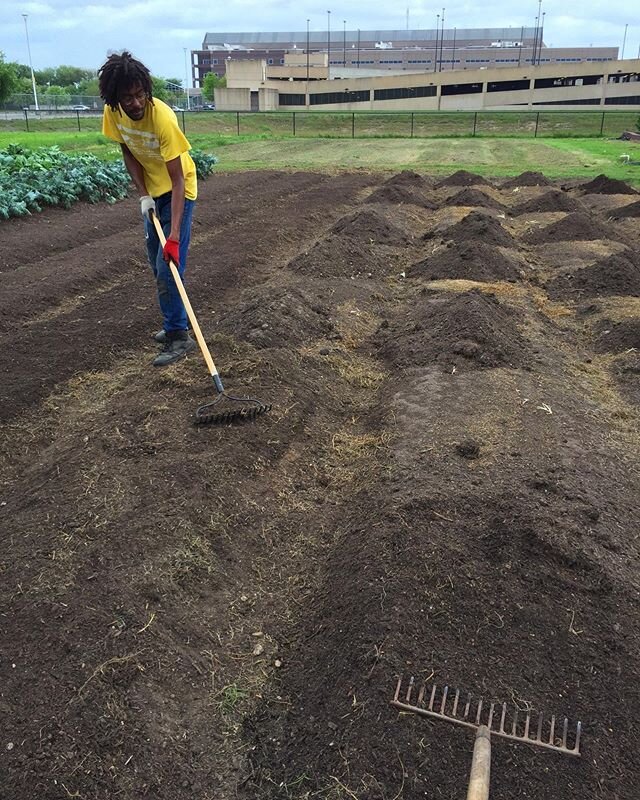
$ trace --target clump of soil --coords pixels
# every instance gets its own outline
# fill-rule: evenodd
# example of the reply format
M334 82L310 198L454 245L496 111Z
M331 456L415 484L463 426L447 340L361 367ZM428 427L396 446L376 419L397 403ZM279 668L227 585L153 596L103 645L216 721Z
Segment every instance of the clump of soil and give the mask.
M387 183L376 190L366 199L366 203L398 204L409 204L429 209L434 210L438 207L436 203L425 198L418 192L399 184L391 184Z
M533 244L541 244L565 241L606 239L610 237L611 232L609 228L593 219L584 212L575 212L569 214L564 218L541 229L535 229L526 234L523 238L525 242Z
M620 180L610 178L602 174L591 181L585 184L580 187L583 192L587 194L624 194L635 195L639 193L625 182Z
M533 171L527 171L506 181L502 184L502 188L512 188L532 186L549 186L551 183L542 173Z
M449 278L485 281L501 280L514 281L520 277L520 272L512 261L497 248L483 242L464 241L460 242L451 242L433 255L412 265L407 271L407 275L432 280Z
M483 191L469 187L465 187L459 192L447 199L443 205L450 206L468 206L495 209L505 211L505 206L493 198L484 193Z
M233 312L224 314L218 319L218 329L228 333L238 339L245 339L258 348L273 347L284 347L289 340L296 346L325 337L333 331L333 325L328 310L314 298L307 295L300 288L275 288L271 286L256 287L245 293Z
M552 189L537 197L531 198L513 207L510 213L513 217L528 213L565 212L569 213L581 211L584 211L584 207L580 201L564 192L556 189Z
M502 305L494 295L473 291L438 298L424 297L399 319L380 329L374 337L383 357L399 367L427 366L437 363L443 364L448 372L454 366L458 369L490 368L503 366L522 367L529 363L528 344L517 328L517 315L510 309Z
M436 184L435 188L451 186L491 185L486 179L479 175L465 170L459 170Z
M480 242L497 246L514 247L515 243L513 237L505 230L497 219L480 211L472 211L461 220L443 232L435 230L427 232L423 238L430 239L439 234L445 238L459 242L466 241Z
M385 186L406 186L423 187L428 185L428 183L424 177L413 171L409 170L404 170L386 181Z
M630 350L635 350L640 352L640 319L630 319L619 322L614 322L610 320L604 320L599 323L597 327L598 336L594 344L594 349L600 353L607 352L618 353Z
M331 229L332 233L341 235L367 242L397 246L402 246L407 244L412 240L400 227L390 222L381 214L372 209L367 209L344 217L338 220Z
M621 207L612 212L611 215L614 219L629 218L635 218L640 217L640 201L637 201Z
M546 287L548 294L552 299L561 298L570 298L575 295L595 296L599 295L640 296L640 268L632 252L628 251L624 253L616 253L590 266L577 270L573 275L562 275L549 282Z

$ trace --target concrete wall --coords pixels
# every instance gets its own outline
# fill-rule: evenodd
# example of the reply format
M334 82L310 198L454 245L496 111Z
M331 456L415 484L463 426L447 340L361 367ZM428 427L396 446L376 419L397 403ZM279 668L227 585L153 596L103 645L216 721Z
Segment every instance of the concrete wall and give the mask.
M216 88L215 95L216 111L251 111L251 93L249 88L236 88L232 89L228 88Z

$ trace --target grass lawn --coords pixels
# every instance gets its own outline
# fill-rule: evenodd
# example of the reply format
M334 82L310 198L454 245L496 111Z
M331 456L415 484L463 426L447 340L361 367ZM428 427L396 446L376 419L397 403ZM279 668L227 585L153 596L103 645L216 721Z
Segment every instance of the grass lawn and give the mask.
M347 169L386 170L414 169L418 171L442 174L464 169L488 176L515 175L527 170L540 171L552 178L572 178L591 177L602 173L640 185L640 166L622 164L620 156L626 153L634 160L640 161L640 144L601 138L508 138L488 137L339 139L335 138L278 138L265 133L241 136L212 133L194 133L188 137L194 147L215 154L220 160L219 169L226 171L254 169L334 170ZM6 132L0 132L0 149L14 142L30 147L58 146L65 151L82 150L107 159L120 158L120 148L97 132Z

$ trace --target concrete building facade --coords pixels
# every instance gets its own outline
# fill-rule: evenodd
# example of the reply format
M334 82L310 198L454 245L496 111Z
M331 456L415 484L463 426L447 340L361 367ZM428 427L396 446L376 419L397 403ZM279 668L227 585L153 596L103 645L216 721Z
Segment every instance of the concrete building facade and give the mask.
M193 86L200 87L207 72L213 72L220 77L226 76L229 63L237 61L264 59L268 66L283 66L287 54L326 53L331 67L414 72L434 71L473 70L481 68L506 68L530 65L589 63L601 63L617 59L618 49L613 47L553 48L545 46L542 28L524 27L519 29L507 28L422 30L387 30L365 31L352 30L256 33L240 32L206 33L200 50L191 51Z

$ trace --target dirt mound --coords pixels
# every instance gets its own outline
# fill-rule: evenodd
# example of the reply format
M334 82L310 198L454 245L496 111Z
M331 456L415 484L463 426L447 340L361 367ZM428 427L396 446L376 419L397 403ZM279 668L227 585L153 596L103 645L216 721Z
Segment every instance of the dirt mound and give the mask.
M537 197L531 198L513 207L510 213L513 216L517 216L527 213L563 212L571 213L584 210L584 206L575 198L560 190L552 189Z
M614 322L610 320L605 320L600 322L597 327L597 338L594 344L594 349L598 352L609 352L618 353L630 350L640 351L640 319L629 319L619 322Z
M463 242L452 242L432 256L413 264L407 271L407 275L432 280L448 278L484 281L504 280L511 281L520 278L520 272L512 261L497 248L482 242L461 241Z
M312 297L299 288L275 288L271 286L261 286L244 293L238 305L232 312L221 315L218 321L218 329L230 334L237 339L243 339L258 347L281 347L290 342L297 346L325 337L334 329L328 310Z
M361 241L387 245L400 246L408 244L412 239L400 227L390 222L381 214L372 209L367 209L344 217L338 220L331 229L331 233L350 237Z
M610 178L602 174L591 181L579 187L586 194L624 194L635 195L639 193L625 182L620 180Z
M611 232L610 228L598 222L585 213L581 212L575 212L569 214L564 218L541 229L535 229L526 234L523 238L525 242L533 244L542 244L562 241L579 240L583 241L610 238Z
M391 184L387 183L375 191L367 198L366 203L397 204L410 204L429 209L434 210L438 207L436 203L423 197L420 193L400 184Z
M385 186L405 186L424 187L429 185L429 183L424 177L413 171L409 170L404 170L391 178L385 182Z
M526 171L517 176L510 179L501 184L501 188L512 188L532 186L549 186L551 183L542 173L533 171Z
M614 210L611 214L611 217L615 219L630 218L635 218L640 217L640 201L637 201Z
M517 329L517 315L498 301L494 295L474 290L452 296L422 299L397 321L379 329L376 338L382 356L398 367L426 366L437 363L443 364L449 372L454 365L457 369L488 368L503 366L522 367L528 364L528 344Z
M505 230L497 219L480 211L472 211L461 220L443 231L436 230L427 232L423 238L427 240L439 235L443 238L459 242L466 241L480 242L497 246L514 247L515 243L509 232Z
M398 248L393 248L369 242L363 242L353 237L330 234L316 243L308 250L296 256L288 263L288 267L295 272L315 277L352 277L360 275L382 275L390 273L394 258L398 258Z
M446 200L443 204L445 206L466 206L486 208L490 208L498 210L505 210L505 206L482 191L469 187L465 187L459 192Z
M483 177L465 170L459 170L436 184L435 188L450 186L490 185L490 183Z
M602 260L591 266L580 269L571 275L562 275L549 282L546 287L550 297L555 298L570 298L576 295L594 296L601 295L640 296L640 268L634 255L630 250L626 253L614 254Z

